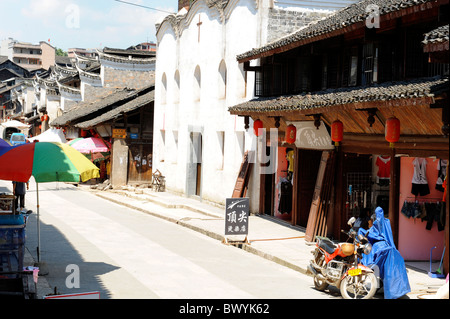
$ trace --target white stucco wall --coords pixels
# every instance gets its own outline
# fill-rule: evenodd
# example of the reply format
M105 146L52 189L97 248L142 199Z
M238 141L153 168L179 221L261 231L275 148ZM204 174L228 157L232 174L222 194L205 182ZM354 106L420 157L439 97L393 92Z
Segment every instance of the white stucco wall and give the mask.
M245 85L245 73L236 61L237 55L259 45L259 26L256 2L252 0L230 1L225 9L221 13L215 8L210 8L201 0L195 3L176 27L166 20L161 24L157 34L158 44L156 71L154 142L154 170L159 169L166 177L166 187L170 190L189 195L189 181L193 179L189 172L189 156L191 147L190 132L202 132L202 164L201 199L224 204L226 198L231 196L246 146L242 144L245 135L248 147L251 137L244 129L244 119L229 114L228 107L252 98L254 83L254 75L251 71L247 75L247 89ZM221 76L219 70L222 61L226 66L226 98L221 93ZM197 66L200 70L201 78L200 99L196 98L195 75ZM179 94L174 76L178 69L180 80ZM200 41L198 41L199 33L199 18L202 23L200 27ZM174 142L177 135L178 143Z

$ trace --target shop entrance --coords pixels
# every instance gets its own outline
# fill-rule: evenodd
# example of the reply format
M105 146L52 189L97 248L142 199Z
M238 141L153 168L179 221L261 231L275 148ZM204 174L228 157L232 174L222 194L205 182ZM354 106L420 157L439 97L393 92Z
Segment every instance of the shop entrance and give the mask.
M202 133L198 132L191 132L190 135L189 160L187 166L186 192L188 196L201 196L202 166Z
M264 169L265 174L261 174L261 196L260 201L261 212L266 215L274 216L275 194L275 190L276 172L272 172L265 169L271 165L276 165L275 156L270 156L275 154L275 148L271 148L270 146L266 146L266 155L269 159L267 163L261 164L263 171Z
M309 215L317 178L319 168L321 160L322 151L308 150L297 149L297 166L296 170L297 178L295 179L296 183L296 194L295 198L297 199L295 219L295 224L299 226L306 227L308 222Z
M346 186L344 190L345 194L345 208L342 223L346 223L351 217L358 217L363 210L368 210L373 212L372 205L373 200L384 201L383 207L388 207L388 203L384 202L389 199L389 184L384 188L379 187L375 188L372 181L372 155L367 155L347 153L344 156L344 167L345 177L344 181ZM384 212L388 212L387 208Z
M138 145L129 145L129 152L128 175L128 183L132 184L147 183L151 183L152 179L152 144L142 144Z

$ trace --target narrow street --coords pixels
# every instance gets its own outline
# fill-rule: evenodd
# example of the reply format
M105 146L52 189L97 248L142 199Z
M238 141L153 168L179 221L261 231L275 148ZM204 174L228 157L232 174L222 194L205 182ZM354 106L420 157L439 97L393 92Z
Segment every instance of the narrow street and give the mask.
M39 184L40 217L41 221L41 261L48 273L45 277L51 287L56 287L59 293L73 293L99 291L102 299L152 298L243 299L261 298L276 299L322 299L339 298L341 296L318 292L314 289L310 277L234 247L225 245L218 241L176 224L115 204L65 183ZM36 261L37 234L36 213L33 213L27 222L27 247ZM32 181L26 197L26 207L36 212L36 184ZM75 287L71 275L75 265L79 270L79 288ZM10 187L10 182L0 180L0 192L7 192Z

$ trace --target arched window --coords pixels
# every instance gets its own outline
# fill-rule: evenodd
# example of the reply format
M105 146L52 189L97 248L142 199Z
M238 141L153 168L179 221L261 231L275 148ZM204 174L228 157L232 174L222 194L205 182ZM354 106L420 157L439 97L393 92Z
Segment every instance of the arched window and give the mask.
M200 101L201 85L201 73L200 68L198 65L195 69L194 75L193 92L193 97L194 101Z
M166 104L167 88L167 78L165 73L163 73L161 81L162 86L161 87L161 104Z
M174 103L179 103L180 87L180 75L178 70L176 70L174 76L174 84L175 82L173 93Z
M219 66L218 72L219 70L218 89L218 98L221 99L225 99L226 97L227 77L227 70L226 65L224 60L222 60Z

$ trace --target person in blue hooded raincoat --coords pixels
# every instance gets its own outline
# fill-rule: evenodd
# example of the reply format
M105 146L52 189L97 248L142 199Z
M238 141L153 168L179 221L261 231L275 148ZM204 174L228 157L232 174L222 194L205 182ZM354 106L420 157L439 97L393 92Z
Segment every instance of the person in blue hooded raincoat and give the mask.
M384 294L385 299L398 299L411 291L404 260L395 246L391 229L390 220L384 217L384 212L381 207L377 207L375 211L376 219L368 231L360 228L359 232L367 237L372 246L372 251L367 255L363 255L362 264L368 266L377 265L380 271L380 278L383 280Z

